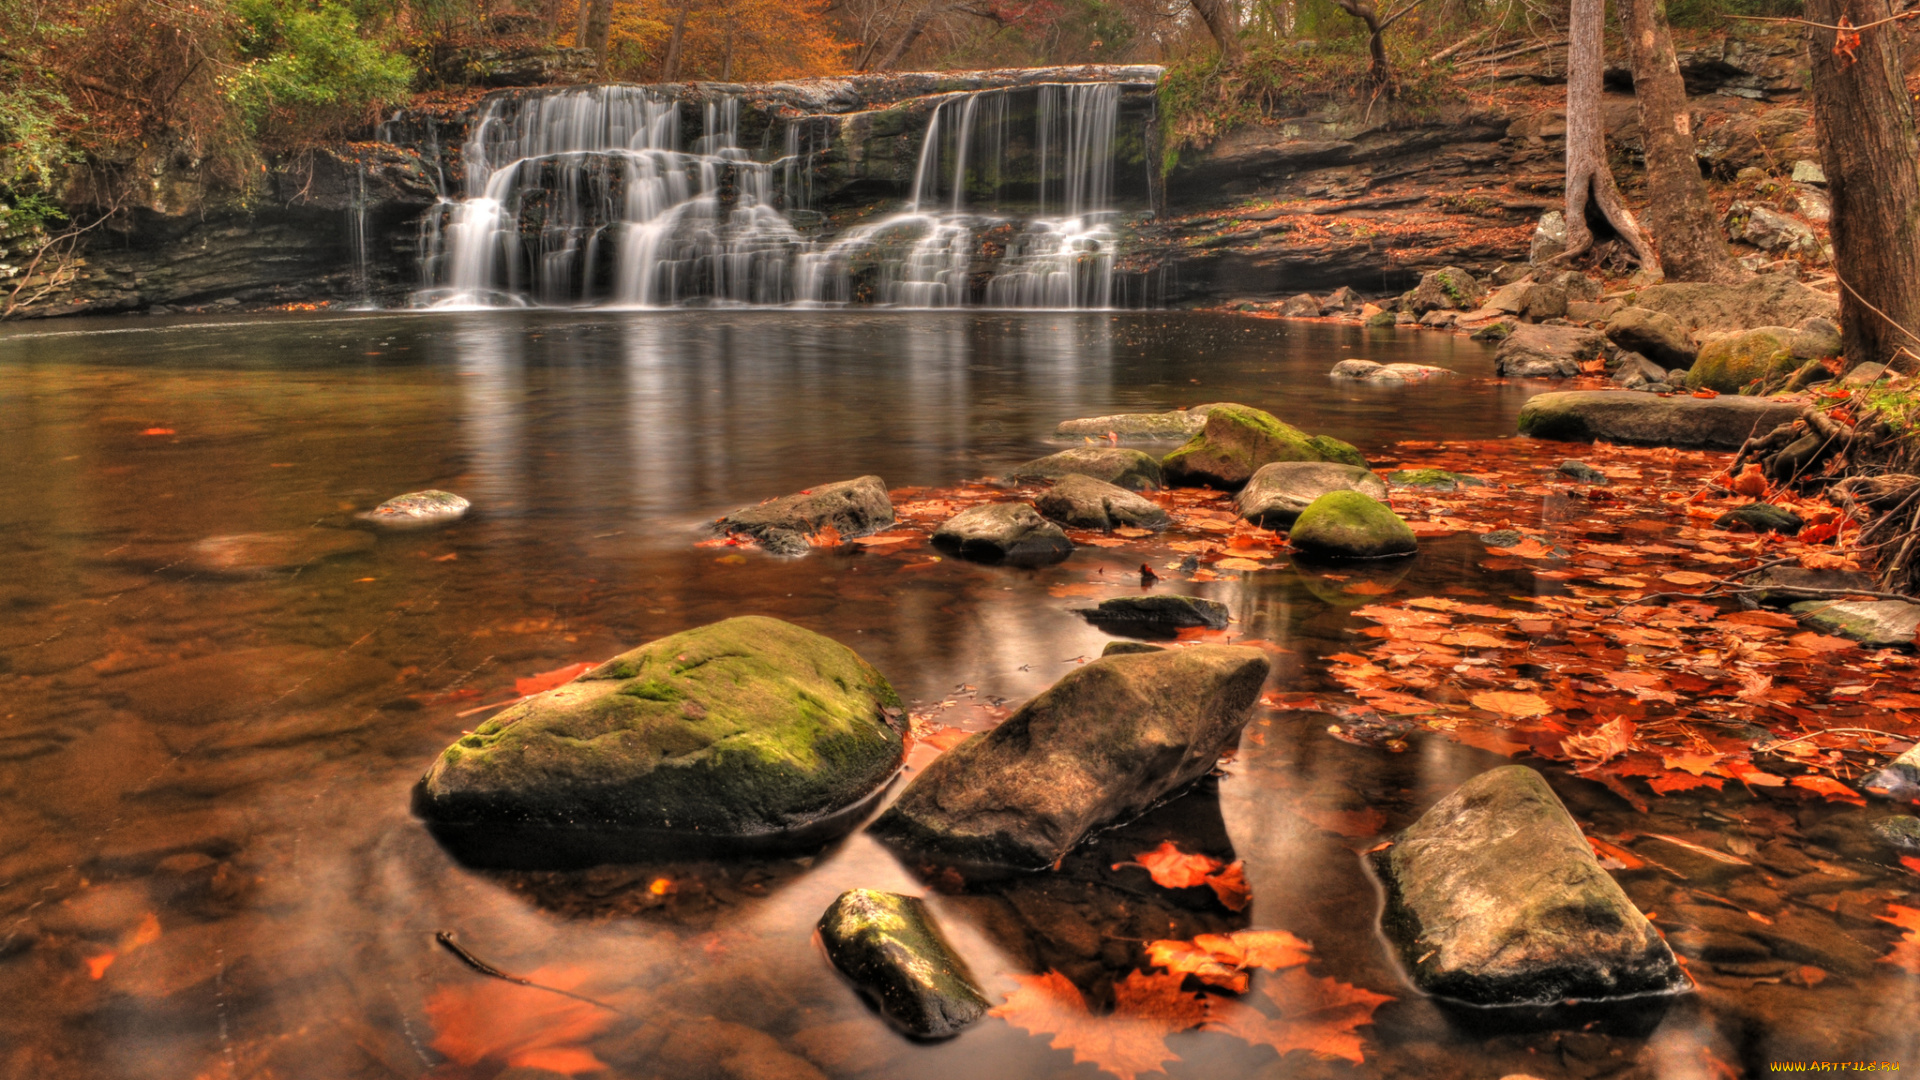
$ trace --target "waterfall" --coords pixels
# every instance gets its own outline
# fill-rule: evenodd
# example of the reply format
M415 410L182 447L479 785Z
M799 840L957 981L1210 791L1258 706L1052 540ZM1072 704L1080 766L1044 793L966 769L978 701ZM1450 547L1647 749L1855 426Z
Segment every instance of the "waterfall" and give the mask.
M614 85L496 95L485 101L462 147L463 197L445 197L422 224L423 286L413 299L418 306L593 305L644 307L700 303L750 306L872 304L917 308L966 306L1100 308L1112 305L1117 220L1113 176L1121 87L1119 83L1045 83L932 97L904 208L821 240L802 233L822 216L811 208L816 167L835 141L830 117L769 116L759 153L742 144L742 99L731 95L683 102L653 87ZM1028 154L1025 169L1009 167L1010 144ZM683 131L683 116L695 109L697 132Z

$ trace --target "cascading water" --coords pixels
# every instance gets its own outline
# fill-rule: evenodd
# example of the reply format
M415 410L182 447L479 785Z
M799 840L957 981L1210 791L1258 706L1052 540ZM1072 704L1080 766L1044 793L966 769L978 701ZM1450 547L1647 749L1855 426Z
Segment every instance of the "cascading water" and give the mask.
M717 96L698 103L699 133L682 149L682 103L646 86L604 86L496 97L487 102L462 148L465 198L443 200L423 226L424 285L414 302L432 306L492 306L530 303L665 306L698 302L749 305L873 303L905 307L1103 308L1114 297L1114 151L1122 86L1117 83L1047 83L942 96L932 103L905 209L826 240L809 239L798 227L821 217L810 210L819 147L832 142L831 120L814 116L786 120L778 141L769 127L763 161L741 144L741 99ZM1009 169L1008 144L1018 142L1025 157L1019 169Z

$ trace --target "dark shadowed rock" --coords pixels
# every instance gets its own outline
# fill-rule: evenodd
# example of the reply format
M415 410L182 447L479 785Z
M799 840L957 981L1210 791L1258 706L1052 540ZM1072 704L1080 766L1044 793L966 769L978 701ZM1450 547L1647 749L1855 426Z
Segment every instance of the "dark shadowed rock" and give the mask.
M1627 352L1622 355L1612 374L1612 382L1628 389L1643 389L1656 385L1668 385L1669 370L1636 352Z
M1896 851L1909 852L1920 852L1920 817L1906 815L1879 820L1870 829L1878 840Z
M1920 743L1916 743L1884 767L1866 776L1859 784L1860 790L1870 795L1902 802L1920 801Z
M398 529L421 528L450 523L463 517L471 507L468 500L456 494L431 489L398 496L361 515L360 519L383 528Z
M1211 770L1225 748L1234 743L1269 672L1269 662L1260 650L1240 646L1198 645L1176 650L1104 657L1071 672L992 731L973 736L930 764L870 830L894 842L967 861L1040 869L1052 865L1096 829L1129 819Z
M1557 472L1577 482L1592 485L1606 485L1611 482L1604 472L1584 462L1574 459L1566 459L1557 468Z
M715 522L714 530L721 533L746 533L772 551L782 554L804 554L808 548L806 537L831 526L846 540L884 530L894 524L894 514L884 481L879 476L868 476L819 486L803 492L734 511Z
M1064 421L1056 427L1055 436L1063 438L1104 438L1111 434L1123 441L1183 441L1195 434L1203 427L1206 414L1215 406L1206 404L1186 409L1155 413L1118 414Z
M1352 446L1326 436L1310 436L1263 411L1242 405L1222 404L1212 410L1201 433L1163 459L1162 466L1168 483L1232 490L1241 487L1261 466L1277 461L1337 461L1364 467L1366 462Z
M1920 605L1896 600L1868 601L1813 600L1793 604L1787 609L1800 617L1804 623L1822 632L1847 638L1871 647L1914 647L1916 633L1920 628Z
M1745 585L1764 590L1750 595L1762 604L1781 605L1800 600L1817 598L1806 590L1816 590L1823 594L1830 591L1851 590L1862 592L1878 591L1878 586L1872 577L1866 573L1833 569L1815 569L1786 565L1767 568L1743 580Z
M1519 433L1537 438L1564 441L1598 441L1708 449L1738 449L1746 439L1798 418L1802 404L1728 395L1706 400L1687 396L1664 397L1635 391L1570 391L1536 395L1523 405L1519 417Z
M1171 631L1183 628L1200 627L1222 629L1230 623L1230 612L1225 604L1203 598L1174 594L1151 594L1142 596L1117 597L1104 601L1095 608L1080 609L1080 613L1093 623L1123 630L1137 628Z
M1071 474L1061 479L1050 489L1035 499L1034 508L1045 517L1070 527L1109 530L1122 526L1152 529L1163 529L1171 522L1168 513L1153 502L1131 491L1081 474Z
M885 679L855 653L832 639L775 619L754 616L731 619L668 636L618 656L567 684L510 707L452 744L430 767L415 790L415 812L437 825L467 827L467 832L441 833L463 847L517 827L534 827L555 848L592 841L600 830L666 843L674 839L708 842L780 837L824 825L881 790L902 762L901 702Z
M1690 985L1664 941L1598 862L1584 835L1540 774L1525 766L1508 766L1485 772L1440 801L1373 859L1389 895L1382 926L1416 985L1426 992L1481 1005L1542 1004L1683 991Z
M1520 324L1502 341L1495 355L1497 373L1505 377L1570 377L1578 375L1583 362L1601 358L1605 355L1605 337L1600 332L1582 327Z
M1388 498L1387 484L1371 471L1353 466L1328 462L1274 462L1258 470L1237 496L1237 506L1243 518L1269 528L1290 528L1306 508L1319 497L1332 491L1356 491L1383 502Z
M1058 479L1071 475L1081 475L1135 491L1153 490L1162 484L1162 468L1158 460L1142 451L1117 447L1078 447L1027 462L1014 468L1009 475L1016 479Z
M1289 298L1282 302L1279 313L1282 317L1293 318L1315 318L1321 315L1321 305L1319 299L1310 294L1302 293Z
M985 1014L990 1004L968 969L939 932L923 899L864 888L841 893L817 923L821 939L830 961L872 1001L887 1020L902 1031L919 1038L944 1038L955 1034Z
M1340 490L1321 495L1301 513L1289 532L1290 543L1300 554L1321 558L1374 558L1408 555L1417 551L1417 541L1409 526L1388 507L1368 494L1352 490Z
M1018 566L1046 565L1063 560L1073 552L1073 544L1058 526L1042 517L1032 506L1024 503L997 503L970 507L941 525L932 538L935 545L966 558L987 562L1002 562Z
M1714 521L1714 528L1738 531L1773 532L1788 535L1797 534L1804 524L1801 518L1790 511L1766 503L1756 502L1742 506L1723 514Z
M1685 367L1692 365L1696 351L1690 336L1671 315L1639 307L1628 307L1615 314L1607 323L1605 334L1618 348L1640 354L1666 368Z

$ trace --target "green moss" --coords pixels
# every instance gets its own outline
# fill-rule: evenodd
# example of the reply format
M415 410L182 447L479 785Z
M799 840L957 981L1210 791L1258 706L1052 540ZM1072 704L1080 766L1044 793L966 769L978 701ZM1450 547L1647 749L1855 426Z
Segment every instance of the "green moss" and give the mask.
M1368 558L1409 554L1416 550L1417 542L1409 526L1385 505L1362 493L1353 491L1335 491L1319 497L1302 512L1289 533L1291 545L1305 554L1332 557Z
M1784 333L1765 328L1752 330L1708 343L1700 351L1686 378L1688 389L1710 389L1723 393L1738 393L1751 385L1763 384L1775 377L1791 374L1800 363L1793 353L1790 341Z
M1322 456L1326 460L1365 469L1370 467L1363 455L1352 445L1325 435L1316 435L1307 440Z
M1484 482L1473 477L1435 468L1424 468L1415 470L1397 470L1387 475L1386 480L1391 486L1426 488L1443 491L1451 491L1464 486L1484 486Z

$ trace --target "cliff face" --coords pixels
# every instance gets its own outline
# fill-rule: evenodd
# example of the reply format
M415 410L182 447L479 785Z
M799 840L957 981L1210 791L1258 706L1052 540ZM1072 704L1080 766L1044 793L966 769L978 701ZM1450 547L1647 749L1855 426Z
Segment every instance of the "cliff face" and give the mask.
M1209 147L1184 150L1178 167L1161 179L1156 67L1082 68L866 76L759 85L689 84L656 88L679 101L684 141L698 139L714 106L736 100L738 140L764 160L778 154L790 128L805 162L808 213L791 215L804 232L824 237L899 206L909 191L930 116L947 95L1056 82L1121 82L1114 183L1116 203L1126 209L1121 265L1129 301L1181 305L1267 300L1345 285L1366 292L1398 292L1427 270L1453 264L1479 270L1525 258L1535 220L1561 204L1563 52L1550 50L1476 72L1457 99L1391 123L1370 116L1363 105L1324 105L1229 133ZM506 89L465 107L403 112L382 127L382 142L355 143L281 162L248 197L213 197L187 177L156 177L156 196L88 236L48 296L22 315L255 307L324 302L400 305L420 281L420 223L445 194L457 194L461 147L486 102L538 97L542 89ZM1819 160L1802 97L1805 61L1790 39L1726 38L1682 55L1705 169L1728 182L1749 166L1784 175L1799 160ZM1638 125L1626 72L1609 72L1608 132L1630 200L1637 183ZM994 175L997 193L1014 200L1030 196L1034 149L1015 141L1004 147ZM1817 190L1776 191L1787 210L1816 208Z

